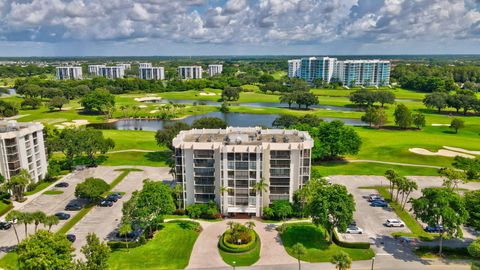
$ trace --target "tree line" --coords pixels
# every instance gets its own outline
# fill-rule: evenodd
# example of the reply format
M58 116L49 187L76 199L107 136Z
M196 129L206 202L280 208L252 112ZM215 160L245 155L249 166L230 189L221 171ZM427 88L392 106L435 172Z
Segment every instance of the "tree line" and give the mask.
M434 92L425 96L423 100L424 105L429 108L434 108L440 113L443 109L447 108L451 108L455 109L457 113L462 109L465 116L470 111L480 112L480 101L476 96L475 92L468 90L457 90L452 94L445 92Z

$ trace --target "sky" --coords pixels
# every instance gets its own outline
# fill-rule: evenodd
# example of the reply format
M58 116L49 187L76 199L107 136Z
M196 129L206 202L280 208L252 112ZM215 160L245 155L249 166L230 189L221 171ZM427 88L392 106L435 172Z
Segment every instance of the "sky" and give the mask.
M158 55L162 56L229 55L310 55L399 54L480 54L480 0L235 0L0 0L0 56L143 56Z

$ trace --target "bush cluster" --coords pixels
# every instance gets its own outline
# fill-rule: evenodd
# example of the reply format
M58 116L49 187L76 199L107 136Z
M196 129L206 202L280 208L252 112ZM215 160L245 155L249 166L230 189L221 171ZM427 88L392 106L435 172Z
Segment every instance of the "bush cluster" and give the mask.
M226 252L233 253L242 253L247 252L252 250L258 245L260 240L258 236L255 231L251 230L252 235L253 239L249 243L241 245L234 245L229 243L224 240L224 237L226 233L220 237L218 245L218 247L222 250Z
M210 203L202 204L193 204L187 207L187 213L189 217L194 219L198 218L209 219L217 219L221 218L221 214L220 214L218 209L216 203L212 201L208 202Z

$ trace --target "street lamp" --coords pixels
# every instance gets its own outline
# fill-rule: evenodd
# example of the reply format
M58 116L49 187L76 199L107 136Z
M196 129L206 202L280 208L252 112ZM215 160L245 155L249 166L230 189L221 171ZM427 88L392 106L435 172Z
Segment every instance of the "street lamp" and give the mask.
M233 270L235 270L236 261L233 261Z
M372 258L371 270L373 270L374 269L375 257Z

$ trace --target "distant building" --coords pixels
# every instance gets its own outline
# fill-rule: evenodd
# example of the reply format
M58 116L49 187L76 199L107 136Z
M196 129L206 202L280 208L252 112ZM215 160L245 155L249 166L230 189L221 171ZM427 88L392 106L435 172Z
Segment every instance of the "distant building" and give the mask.
M212 64L208 65L208 72L210 77L214 76L218 74L221 74L223 70L223 65L219 64Z
M0 121L0 172L7 180L19 173L20 169L26 169L35 181L38 181L44 178L47 172L47 163L43 132L44 126L39 123L25 122L19 123L15 121L4 121Z
M263 208L270 205L273 200L286 200L293 202L293 193L310 180L311 158L311 150L314 143L308 132L293 130L250 128L234 128L230 127L225 129L194 129L180 132L173 140L174 151L176 164L176 177L175 181L183 187L182 205L186 206L197 203L206 203L213 201L220 205L221 213L226 214L236 214L241 213L260 216ZM267 191L262 194L255 189L255 185L263 179L268 186ZM228 191L220 192L224 186Z
M201 66L179 66L177 69L177 71L181 79L185 80L192 79L198 79L202 78L202 73L203 71Z
M120 66L106 66L101 68L101 76L105 77L109 79L114 79L123 78L125 75L125 71L124 67Z
M83 67L71 66L59 66L61 67L56 67L56 79L59 80L79 80L83 79L82 68Z
M391 65L390 61L380 60L347 60L341 61L334 58L324 57L320 58L314 57L305 57L307 58L296 59L288 61L288 75L290 78L297 77L309 82L313 82L317 78L329 83L333 80L341 82L347 86L377 86L388 85L390 81L390 71Z
M150 63L139 63L139 68L147 68L152 67L152 64Z
M296 77L296 78L300 77L300 68L301 60L299 59L296 59L292 60L288 60L288 77L292 78Z
M139 68L139 76L141 79L148 80L164 80L164 68L162 67L143 67Z
M88 70L91 75L97 76L101 76L101 68L105 67L105 65L88 65Z
M131 64L120 63L115 66L119 67L123 67L124 70L130 70L131 68Z

